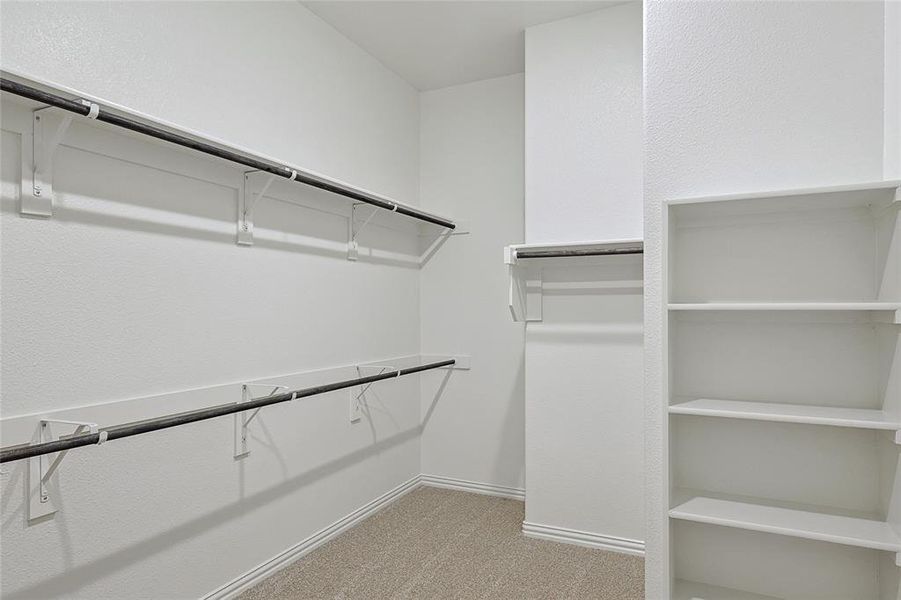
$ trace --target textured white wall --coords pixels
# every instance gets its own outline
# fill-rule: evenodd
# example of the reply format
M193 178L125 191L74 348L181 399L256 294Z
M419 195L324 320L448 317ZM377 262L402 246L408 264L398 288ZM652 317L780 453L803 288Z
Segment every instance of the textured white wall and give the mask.
M542 262L544 322L528 324L526 338L526 520L530 525L554 527L641 542L644 536L643 490L642 319L641 257L613 257L588 261ZM528 243L583 240L640 238L642 234L641 169L641 4L631 3L531 28L526 33L526 239Z
M526 243L635 238L642 238L642 223L641 18L641 3L634 2L530 28L526 32Z
M883 170L883 3L871 2L675 2L647 0L645 4L645 336L647 435L646 461L648 504L646 593L649 598L665 597L665 585L670 575L665 547L669 542L664 492L668 467L664 453L665 399L661 397L661 373L665 341L661 337L665 301L661 287L661 203L665 198L879 180Z
M437 381L424 380L422 415L426 420L422 442L423 472L506 487L523 488L523 325L511 321L506 304L506 267L501 260L503 246L523 240L523 75L516 75L424 93L421 99L421 195L424 208L437 211L450 211L471 223L472 233L446 245L422 270L422 353L455 353L472 355L472 370L454 373L455 386L444 393L439 404L431 407Z
M419 240L400 217L390 216L368 228L361 246L378 248L378 257L351 263L345 259L348 201L279 181L258 206L256 246L242 249L234 245L237 189L243 176L238 168L90 125L74 124L55 160L56 212L51 220L21 218L17 206L22 132L30 126L30 110L4 101L2 144L2 365L4 418L168 392L136 413L114 406L89 411L103 424L186 409L192 396L174 391L419 354ZM54 518L27 526L23 506L24 463L3 465L2 595L6 598L194 598L204 595L419 473L419 383L413 377L373 388L371 419L350 425L346 392L263 411L252 426L252 456L237 462L232 457L232 420L226 418L72 452L61 468L63 508ZM296 3L2 3L2 66L64 84L405 200L416 200L418 184L418 93ZM326 381L354 374L350 368L323 374ZM216 397L219 403L239 400L231 391ZM4 435L4 444L25 441Z
M566 259L564 267L543 269L543 321L526 324L526 522L532 525L549 526L639 542L644 540L643 414L642 393L642 259L637 256L582 260ZM593 261L595 266L574 266ZM615 539L606 541L621 546Z
M884 2L885 10L885 48L884 52L885 68L884 125L884 175L885 179L894 178L901 178L901 2L893 1Z
M62 84L154 116L404 201L416 203L418 183L418 95L413 88L367 53L358 48L298 2L161 2L11 2L2 4L3 29L0 44L3 67Z

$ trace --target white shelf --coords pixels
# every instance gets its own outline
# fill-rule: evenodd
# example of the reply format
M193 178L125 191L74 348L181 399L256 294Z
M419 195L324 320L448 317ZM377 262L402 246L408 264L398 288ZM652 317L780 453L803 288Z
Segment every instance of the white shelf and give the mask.
M779 302L775 303L757 302L712 302L708 303L668 303L668 309L672 311L892 311L901 310L901 302Z
M705 584L692 581L677 579L675 582L673 600L781 600L777 597L762 595L723 587Z
M671 518L743 529L885 551L901 552L901 537L889 524L879 521L797 510L698 496L670 510Z
M758 214L768 212L784 212L808 210L866 207L884 208L899 200L897 193L901 180L887 180L859 184L744 193L673 199L666 202L681 216L688 217L719 214Z
M888 416L881 410L815 406L699 398L669 406L669 414L675 414L806 424L823 425L867 429L896 431L901 429L901 422Z

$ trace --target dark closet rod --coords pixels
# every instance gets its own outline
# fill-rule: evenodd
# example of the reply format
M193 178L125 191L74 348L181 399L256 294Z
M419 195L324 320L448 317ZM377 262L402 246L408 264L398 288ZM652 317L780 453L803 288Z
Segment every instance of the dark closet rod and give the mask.
M353 188L317 178L312 175L249 155L226 149L198 140L164 130L112 112L108 109L100 107L94 119L213 156L295 181L384 209L450 229L455 229L455 224L451 221L408 207L403 206ZM77 100L69 99L26 85L4 78L0 78L0 90L84 116L88 116L93 108Z
M643 254L643 246L633 246L629 247L607 248L562 249L542 250L516 250L516 258L520 259L543 258L575 257L594 256Z
M34 444L26 444L0 448L0 464L13 461L100 443L102 436L106 441L124 438L187 424L303 398L420 372L455 365L455 359L448 359L370 376L275 394L239 403L231 403L124 424L101 428L97 432L74 435L53 441Z

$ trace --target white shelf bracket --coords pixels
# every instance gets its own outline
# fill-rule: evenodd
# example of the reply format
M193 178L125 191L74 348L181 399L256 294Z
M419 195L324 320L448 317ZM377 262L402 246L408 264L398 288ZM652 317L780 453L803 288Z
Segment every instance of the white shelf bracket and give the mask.
M901 567L901 552L897 553L895 553L895 562L896 566Z
M368 390L375 382L371 382L363 386L357 386L349 388L350 407L350 411L349 415L351 423L355 423L361 420L364 412L365 404L365 395ZM378 369L377 375L381 375L387 371L393 371L395 376L400 376L400 369L394 366L388 365L356 365L356 369L358 377L362 377L364 368Z
M23 136L22 169L22 181L20 199L20 214L47 218L52 216L53 192L53 159L56 151L64 138L75 115L71 112L63 111L55 107L46 107L32 111L32 134ZM95 119L99 113L99 105L81 99L82 104L90 107L88 118ZM27 149L31 150L30 156Z
M365 205L362 203L353 203L351 215L348 221L348 241L347 258L350 262L358 260L359 255L357 238L362 231L371 221L377 212L382 209L377 207L373 207L372 211L359 227L355 227L357 209ZM396 203L393 207L392 212L397 210Z
M234 458L239 459L249 455L250 451L248 448L248 427L251 422L258 414L262 408L258 408L251 411L246 411L234 414ZM242 385L242 403L255 399L252 389L258 387L268 390L266 396L274 394L287 388L281 385L265 383L246 383Z
M504 253L504 260L508 267L508 305L514 322L538 322L542 320L542 280L540 268L530 268L517 263L515 249L505 246Z
M260 171L249 171L244 173L243 185L239 188L238 199L237 240L237 245L248 246L253 245L254 211L259 200L263 198L273 181L280 176ZM298 173L292 169L288 169L292 175L287 180L292 181L296 179ZM253 189L258 186L259 179L263 181L257 192Z
M30 458L28 467L29 475L29 506L28 521L34 520L55 513L57 509L54 498L58 493L58 482L54 476L57 472L68 451L64 450L59 452ZM65 420L54 420L46 419L39 422L35 436L36 443L43 443L59 440L69 435L55 435L52 430L54 425L66 425L76 427L70 435L76 435L89 432L98 433L98 427L97 423ZM102 432L99 444L106 440L106 433Z
M893 436L893 440L896 445L901 445L901 430L896 430Z

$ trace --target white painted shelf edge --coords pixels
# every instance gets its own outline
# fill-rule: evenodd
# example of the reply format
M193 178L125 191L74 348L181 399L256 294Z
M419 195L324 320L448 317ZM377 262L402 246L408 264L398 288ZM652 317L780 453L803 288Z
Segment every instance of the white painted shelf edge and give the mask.
M697 496L668 511L671 518L775 534L898 553L901 552L901 536L890 524L880 521L812 512Z
M673 600L781 600L777 597L762 595L733 589L686 580L676 579Z
M901 187L901 180L885 180L881 181L867 182L841 185L766 191L680 198L667 200L666 204L674 206L686 204L696 204L761 199L830 194L846 192L863 192L868 191L891 190Z
M672 311L805 311L894 311L901 310L901 302L778 302L774 303L760 302L711 302L709 303L668 303L668 309Z
M822 425L879 430L898 431L901 427L900 421L887 415L883 410L805 405L699 398L673 404L669 406L669 414L676 414L804 424Z

